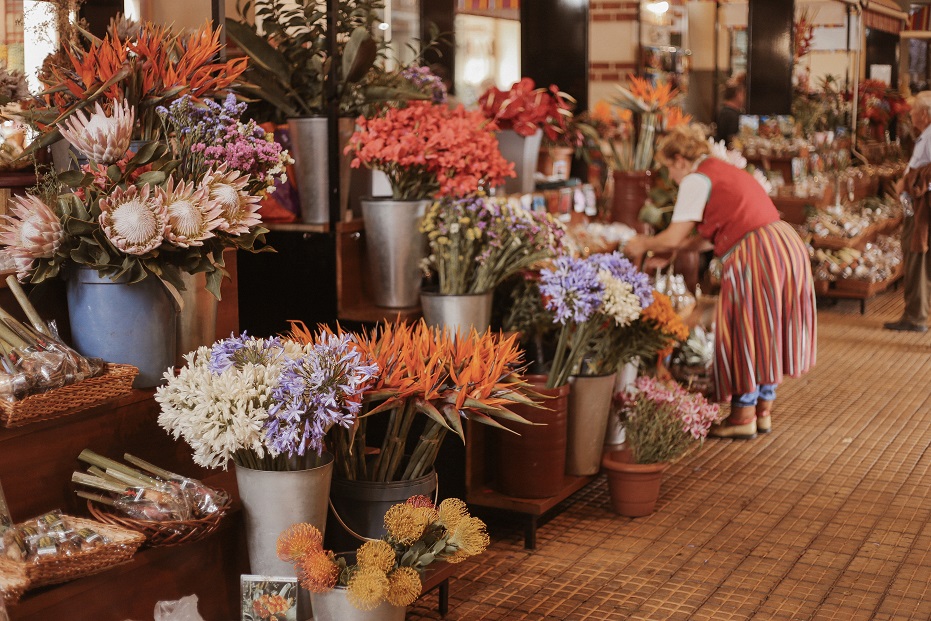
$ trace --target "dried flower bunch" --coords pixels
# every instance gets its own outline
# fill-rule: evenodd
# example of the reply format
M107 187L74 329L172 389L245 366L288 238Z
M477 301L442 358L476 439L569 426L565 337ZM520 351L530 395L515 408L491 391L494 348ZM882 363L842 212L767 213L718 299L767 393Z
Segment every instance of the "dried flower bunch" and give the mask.
M25 76L22 71L9 69L6 62L0 62L0 106L24 100L30 96Z
M367 541L348 559L323 549L322 536L317 527L304 523L294 525L279 535L276 552L282 560L294 563L302 587L314 593L322 593L339 586L346 587L348 600L359 610L372 610L385 601L391 605L404 607L412 604L422 594L422 572L435 561L458 563L483 552L490 542L483 521L469 515L465 502L454 498L443 500L437 508L427 497L413 496L405 503L396 504L389 509L384 518L386 535L380 539Z
M58 275L61 269L71 263L96 268L100 274L114 279L125 275L134 283L152 274L183 290L181 272L206 272L208 289L218 298L223 274L223 250L230 247L253 251L267 231L259 226L258 197L248 194L249 177L224 165L210 169L199 179L187 179L165 145L150 142L135 153L128 150L135 112L126 102L115 102L109 117L98 101L89 117L79 110L62 125L62 134L91 161L80 169L57 174L57 181L70 189L57 196L16 198L16 207L0 228L0 238L16 261L20 278L38 282Z
M514 334L506 339L488 332L450 335L447 331L429 327L422 320L413 325L387 323L358 337L359 347L379 367L374 382L368 391L356 425L352 429L336 430L331 446L336 458L336 473L351 480L392 481L416 479L430 473L444 438L451 432L464 440L463 418L501 428L496 419L528 422L508 409L515 403L532 404L531 393L520 375L522 356ZM378 414L388 417L388 426L380 450L373 456L366 449L366 435L369 418ZM314 338L301 323L292 323L292 336L300 342L309 342ZM419 428L420 432L413 447L408 448L408 435Z
M712 424L718 419L719 411L717 404L709 403L702 395L689 392L673 381L663 382L653 378L640 376L629 391L618 395L621 416L626 430L627 441L631 448L634 463L645 464L675 461L703 442Z
M480 96L478 102L485 117L494 121L498 128L504 130L512 130L523 137L533 135L538 129L543 129L545 139L554 143L567 140L566 135L573 117L574 99L553 85L548 88L537 88L534 80L525 77L513 84L508 91L502 91L494 86Z
M500 153L497 140L491 128L479 112L466 110L460 105L454 109L426 102L412 102L403 107L386 107L373 118L358 117L358 128L350 139L345 152L354 156L350 165L354 168L364 167L384 172L389 180L395 200L417 200L448 196L464 196L473 194L481 188L489 188L502 184L506 176L514 176L513 164L506 161Z
M434 203L428 208L421 225L421 231L427 234L430 252L425 262L426 270L437 273L440 295L456 295L483 293L492 290L510 276L533 266L540 261L554 257L562 250L565 228L547 212L536 212L525 209L516 201L477 195L460 199L447 198Z
M71 66L51 66L49 75L45 77L47 87L40 100L26 115L44 134L29 147L33 150L49 145L60 137L58 126L74 113L101 99L108 110L113 102L125 101L136 110L135 121L130 132L132 139L150 140L157 139L161 126L155 107L169 105L172 100L186 94L197 99L213 97L226 91L246 69L247 59L235 59L223 63L214 61L223 46L219 41L220 31L206 24L191 34L176 33L166 27L145 22L136 30L133 38L125 40L112 31L103 39L93 38L86 48L73 44L67 53Z
M642 310L653 303L653 291L647 276L635 268L629 260L616 253L609 254L595 254L583 259L567 256L557 257L552 267L541 270L539 287L546 310L552 313L554 323L559 325L559 335L556 349L548 377L547 387L552 388L565 384L571 375L581 372L583 361L596 368L602 366L602 361L592 360L592 353L600 350L592 344L606 337L611 330L625 328L640 317ZM613 368L603 372L613 372Z
M361 410L363 395L379 371L379 367L359 345L353 335L323 332L304 345L278 338L262 339L243 335L218 341L210 348L203 347L185 356L186 365L176 375L170 370L164 375L167 383L156 391L155 399L161 406L159 424L176 438L181 437L192 447L194 462L206 467L227 467L228 462L254 469L269 470L300 469L305 461L298 458L322 454L324 439L331 427L351 427Z

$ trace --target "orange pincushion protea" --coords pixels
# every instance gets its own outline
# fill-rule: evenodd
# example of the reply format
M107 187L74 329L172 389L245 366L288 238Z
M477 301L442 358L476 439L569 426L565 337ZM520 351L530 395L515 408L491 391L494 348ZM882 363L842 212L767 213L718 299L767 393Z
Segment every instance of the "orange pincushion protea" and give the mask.
M296 562L309 553L322 553L323 537L319 530L311 524L299 523L293 525L279 535L276 544L277 557L286 562Z

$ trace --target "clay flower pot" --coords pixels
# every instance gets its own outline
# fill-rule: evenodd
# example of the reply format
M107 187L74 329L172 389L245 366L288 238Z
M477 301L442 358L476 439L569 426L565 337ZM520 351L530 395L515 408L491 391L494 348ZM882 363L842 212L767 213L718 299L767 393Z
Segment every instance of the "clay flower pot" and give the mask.
M643 464L631 463L631 452L627 449L615 451L609 451L603 456L602 465L607 474L612 509L620 515L630 517L639 517L652 514L659 495L663 472L669 467L669 463Z

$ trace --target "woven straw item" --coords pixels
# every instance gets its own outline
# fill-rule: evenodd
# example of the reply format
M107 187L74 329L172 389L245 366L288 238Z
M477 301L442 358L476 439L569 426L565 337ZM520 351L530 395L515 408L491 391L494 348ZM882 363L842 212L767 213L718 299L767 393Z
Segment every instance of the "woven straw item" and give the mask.
M43 393L32 395L12 403L0 399L0 416L5 427L14 427L37 421L50 419L72 414L111 399L130 393L134 379L139 370L131 365L107 363L105 371L101 375Z
M97 573L130 560L135 552L145 540L144 536L137 532L87 519L69 516L64 516L66 524L73 529L88 528L106 537L109 541L91 550L79 552L74 554L44 558L31 562L17 562L4 558L0 558L0 574L17 581L25 581L29 588L64 582L80 577Z
M140 532L146 539L145 545L153 547L159 546L164 547L180 545L200 540L215 531L218 527L222 518L231 504L231 500L227 494L223 493L226 501L216 512L202 518L186 520L166 521L162 522L132 519L111 509L88 500L88 508L92 516L101 522Z

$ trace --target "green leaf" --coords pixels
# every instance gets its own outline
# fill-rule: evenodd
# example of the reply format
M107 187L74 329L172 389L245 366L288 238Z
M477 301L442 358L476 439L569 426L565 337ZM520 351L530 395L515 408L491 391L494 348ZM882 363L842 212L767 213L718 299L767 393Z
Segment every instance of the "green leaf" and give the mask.
M85 178L85 173L80 170L69 170L61 172L57 176L59 181L64 184L70 187L76 187L82 184Z
M343 79L348 83L357 83L366 75L373 65L377 57L379 47L365 27L359 27L353 30L343 52L342 61L342 67Z
M167 174L160 170L158 171L150 171L142 174L137 178L136 183L138 185L150 184L157 185L164 183L167 179Z
M130 159L129 164L134 167L140 167L150 163L159 157L160 157L160 153L163 153L161 149L162 145L155 141L151 141L144 144L136 153L133 158Z
M114 183L118 183L122 176L122 172L118 166L114 164L107 168L107 178Z
M223 275L223 271L217 269L206 274L206 288L218 301L222 299L221 294L221 287Z
M291 84L291 70L284 56L270 44L266 39L259 35L247 24L233 20L226 19L226 35L244 51L256 65L272 73L284 84Z

